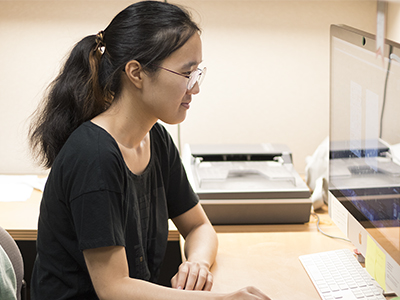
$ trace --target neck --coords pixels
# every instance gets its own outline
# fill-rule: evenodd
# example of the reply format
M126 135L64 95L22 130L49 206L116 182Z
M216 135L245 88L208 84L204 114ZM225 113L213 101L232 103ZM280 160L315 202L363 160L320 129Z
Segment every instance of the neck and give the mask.
M117 142L119 144L128 149L136 148L140 148L142 143L153 126L156 122L158 120L146 114L146 110L140 105L141 101L135 101L131 94L122 92L120 97L114 101L114 102L107 111L95 117L92 121L110 133Z

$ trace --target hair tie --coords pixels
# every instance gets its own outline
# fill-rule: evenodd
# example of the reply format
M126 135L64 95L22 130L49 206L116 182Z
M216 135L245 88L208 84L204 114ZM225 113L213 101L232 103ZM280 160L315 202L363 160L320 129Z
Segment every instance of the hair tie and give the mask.
M98 49L102 54L105 52L105 44L103 39L104 37L104 31L102 30L97 33L95 41L96 42L96 46L94 50L95 53Z

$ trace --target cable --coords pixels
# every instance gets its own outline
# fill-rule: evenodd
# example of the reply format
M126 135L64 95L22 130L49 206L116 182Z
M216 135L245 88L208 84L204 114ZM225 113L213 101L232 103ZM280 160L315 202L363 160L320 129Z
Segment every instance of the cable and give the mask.
M350 242L350 243L352 242L348 239L340 237L330 235L322 231L320 227L319 226L320 220L319 216L315 213L311 213L311 215L315 216L317 219L317 227L318 231L322 233L324 235L331 238L345 240L343 241Z
M383 119L386 101L386 98L387 86L390 68L392 59L391 55L393 50L391 49L393 48L390 44L389 49L389 56L388 65L386 73L385 83L384 88L383 100L381 113L380 122L380 131L379 138L382 138L383 123Z

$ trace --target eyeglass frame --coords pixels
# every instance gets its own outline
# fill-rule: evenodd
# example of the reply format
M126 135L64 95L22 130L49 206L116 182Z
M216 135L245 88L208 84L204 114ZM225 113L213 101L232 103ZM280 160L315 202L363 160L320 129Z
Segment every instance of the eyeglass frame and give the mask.
M204 79L204 75L206 74L207 67L203 67L203 69L197 68L194 70L188 75L183 74L158 65L153 65L153 66L164 70L169 72L186 78L189 79L186 87L189 92L194 86L197 82L198 83L200 87L200 85ZM200 71L200 72L197 79L190 88L189 85L189 83L191 78L196 71ZM200 81L199 79L200 77Z

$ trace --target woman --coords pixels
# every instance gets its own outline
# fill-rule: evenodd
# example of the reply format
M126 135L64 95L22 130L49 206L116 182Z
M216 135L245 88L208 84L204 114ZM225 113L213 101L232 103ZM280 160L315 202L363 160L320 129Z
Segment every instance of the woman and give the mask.
M31 128L31 146L44 166L51 169L43 196L38 227L37 254L31 287L33 299L239 299L243 296L249 299L267 299L265 295L251 287L229 295L204 293L212 288L212 275L209 270L214 261L217 249L216 235L188 182L176 148L167 132L156 120L174 124L184 121L193 95L197 94L206 69L198 69L202 56L199 29L182 8L162 2L145 1L131 5L116 16L105 30L82 39L74 48L59 75L50 87L48 95ZM185 253L187 258L171 281L173 289L155 285L166 247L168 232L168 218L172 219L186 240Z

